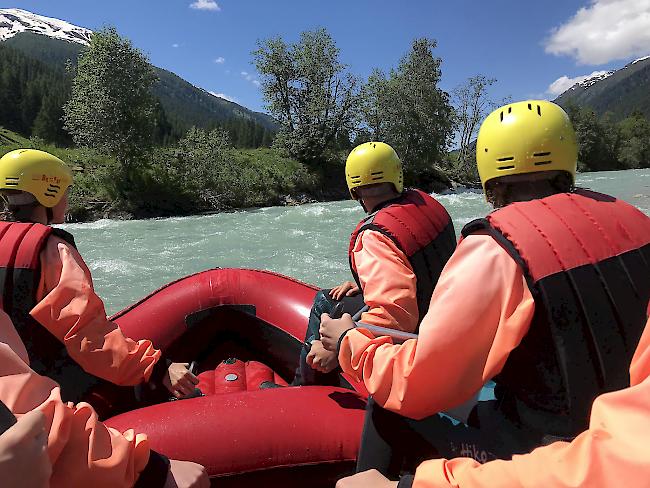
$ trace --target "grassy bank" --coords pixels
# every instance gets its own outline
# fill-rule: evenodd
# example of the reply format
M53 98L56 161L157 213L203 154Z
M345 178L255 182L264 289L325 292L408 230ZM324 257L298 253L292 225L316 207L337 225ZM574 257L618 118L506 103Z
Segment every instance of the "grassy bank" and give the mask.
M332 185L327 176L283 155L276 150L266 148L243 150L230 148L221 150L213 163L205 164L211 154L191 154L178 148L156 148L130 177L134 188L119 188L115 177L116 163L111 158L87 149L54 147L39 140L29 140L0 127L0 156L17 148L35 148L50 152L68 163L73 170L75 182L70 194L70 220L78 222L95 220L101 218L140 218L173 216L260 206L283 205L347 197L343 182L338 177Z

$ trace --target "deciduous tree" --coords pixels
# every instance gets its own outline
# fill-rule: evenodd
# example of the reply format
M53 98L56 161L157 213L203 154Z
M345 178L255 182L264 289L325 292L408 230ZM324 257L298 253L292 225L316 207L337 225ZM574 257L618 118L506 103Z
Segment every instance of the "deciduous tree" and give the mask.
M94 33L89 46L81 52L72 86L71 97L64 107L65 128L70 132L76 144L89 147L114 157L118 162L122 178L128 183L142 160L141 156L152 144L155 125L154 111L155 101L150 91L156 78L152 67L143 53L132 45L130 41L120 36L114 28L109 27Z
M347 66L339 61L340 51L329 33L324 29L301 32L299 41L293 44L285 42L281 37L258 41L258 48L252 53L256 67L262 78L261 86L269 111L280 123L282 128L276 137L276 145L286 149L294 158L313 164L327 160L326 153L335 148L341 133L347 133L354 128L357 97L357 79L347 71Z
M409 51L401 60L397 68L392 70L387 78L379 69L373 72L363 90L363 111L365 126L372 138L391 144L402 158L405 168L407 183L414 183L429 179L435 172L433 166L444 164L446 152L452 133L452 108L449 102L449 95L439 88L441 59L434 56L435 41L423 38L414 40Z
M458 138L459 147L457 161L457 169L462 174L478 178L478 173L476 169L475 146L473 142L477 135L481 123L489 113L498 105L489 96L488 90L497 80L480 74L467 79L465 83L456 87L452 93L452 100L455 110L454 117L455 133Z

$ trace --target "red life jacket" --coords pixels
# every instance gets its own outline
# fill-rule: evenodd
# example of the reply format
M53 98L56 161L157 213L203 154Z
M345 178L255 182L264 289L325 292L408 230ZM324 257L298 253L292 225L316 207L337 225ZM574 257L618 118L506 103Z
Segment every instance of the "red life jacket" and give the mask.
M486 231L506 249L522 268L535 302L535 313L529 330L518 347L512 351L502 371L495 379L497 397L510 405L522 424L539 432L570 437L587 428L590 409L595 396L630 386L628 368L646 322L650 295L650 218L634 207L613 197L581 189L574 193L564 193L530 201L513 203L465 226L463 237L480 230Z
M85 372L69 355L63 343L30 316L30 312L36 304L36 292L41 277L40 254L50 236L56 235L75 247L73 236L65 231L41 224L0 222L0 306L10 317L25 346L29 356L31 368L38 373L51 378L60 384L63 401L79 402L91 388L99 384L101 380Z
M406 256L416 276L417 301L419 314L418 326L427 311L433 291L443 268L456 247L456 239L453 224L447 211L442 205L429 195L419 190L407 190L398 198L385 203L380 209L376 210L361 221L351 235L348 254L352 274L360 289L362 289L356 267L352 259L352 252L358 236L365 230L377 231L389 237Z

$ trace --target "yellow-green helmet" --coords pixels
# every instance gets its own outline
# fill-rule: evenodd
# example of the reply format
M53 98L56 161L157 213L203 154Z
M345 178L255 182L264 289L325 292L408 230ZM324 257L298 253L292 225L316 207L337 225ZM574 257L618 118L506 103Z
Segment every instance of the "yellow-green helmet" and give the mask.
M397 154L393 148L386 143L378 142L368 142L358 146L352 150L347 159L345 168L347 184L353 199L357 198L353 191L356 188L368 185L387 182L392 183L399 194L403 191L403 173L402 164Z
M17 190L29 193L42 205L49 208L54 207L61 199L72 182L72 173L66 164L58 158L46 152L33 149L18 149L5 154L0 160L0 190Z
M479 131L476 150L477 165L483 188L489 180L505 176L555 170L566 171L575 179L578 152L575 133L568 116L562 108L551 102L540 100L530 100L509 104L497 109L487 116Z

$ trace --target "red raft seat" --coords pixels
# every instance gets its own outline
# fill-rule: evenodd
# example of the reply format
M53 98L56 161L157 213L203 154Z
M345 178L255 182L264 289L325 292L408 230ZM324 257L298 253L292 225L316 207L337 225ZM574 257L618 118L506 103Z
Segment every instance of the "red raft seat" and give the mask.
M236 359L227 359L218 365L214 370L206 371L198 375L199 383L197 387L207 396L246 391L255 391L271 386L287 386L287 382L283 379L269 367L260 362L254 361L248 361L244 362Z

